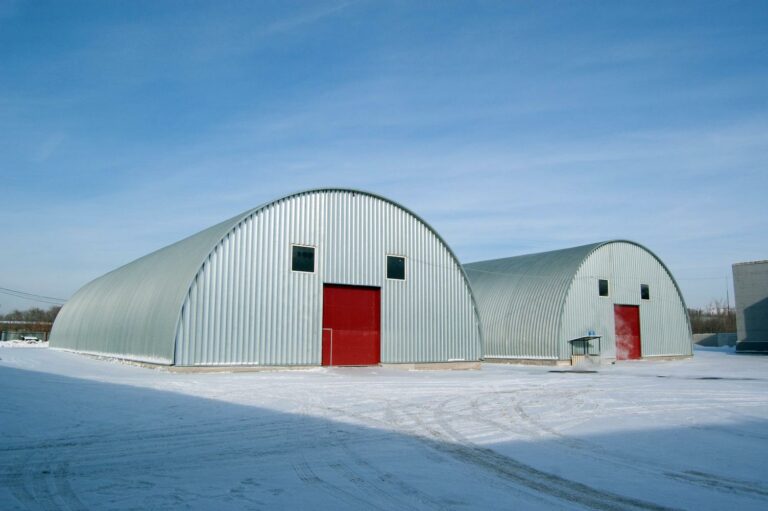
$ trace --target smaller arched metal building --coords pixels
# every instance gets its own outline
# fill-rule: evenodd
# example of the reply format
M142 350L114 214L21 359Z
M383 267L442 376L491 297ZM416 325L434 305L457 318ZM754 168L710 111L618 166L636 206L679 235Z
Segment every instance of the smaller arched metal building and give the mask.
M394 202L373 194L354 190L322 189L294 194L259 206L117 269L85 285L65 305L54 323L50 343L55 348L157 364L181 366L267 366L477 363L482 355L479 319L469 284L456 256L437 233L418 216Z
M484 355L487 360L502 359L540 363L566 363L586 354L599 355L603 360L687 356L692 355L692 342L689 318L682 295L672 275L660 259L648 249L634 242L618 240L547 252L466 264L464 268L471 281L483 325Z

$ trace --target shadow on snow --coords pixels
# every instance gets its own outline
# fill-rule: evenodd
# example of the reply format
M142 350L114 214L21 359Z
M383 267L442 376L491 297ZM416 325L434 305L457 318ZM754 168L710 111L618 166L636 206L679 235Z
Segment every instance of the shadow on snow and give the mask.
M0 498L4 509L269 509L540 509L657 510L673 508L764 507L768 501L768 488L754 481L765 481L765 469L749 481L714 474L683 458L695 450L706 460L708 445L695 446L696 429L658 429L597 436L562 437L555 433L540 440L477 445L451 424L450 417L435 425L424 425L424 436L397 432L383 419L372 428L296 413L288 413L146 388L79 379L47 373L0 367L3 403L0 414ZM732 428L735 435L755 435L747 439L734 437L735 446L766 444L766 421ZM662 465L635 448L647 445L679 451ZM477 417L479 427L520 427L493 417ZM708 466L717 468L717 459Z

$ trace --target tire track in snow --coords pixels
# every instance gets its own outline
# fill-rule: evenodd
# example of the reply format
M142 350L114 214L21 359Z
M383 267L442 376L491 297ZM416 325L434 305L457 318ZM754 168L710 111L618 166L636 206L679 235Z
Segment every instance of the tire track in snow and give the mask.
M294 433L282 423L262 427L261 420L251 427L239 420L220 421L216 428L195 430L188 427L179 434L157 433L146 435L142 429L123 431L118 435L82 436L78 442L69 442L62 438L54 439L38 448L26 445L21 449L8 449L13 454L0 467L0 485L9 487L20 509L33 509L80 510L85 508L73 491L69 481L71 476L69 459L80 468L79 477L83 478L90 474L97 474L108 479L118 477L121 472L142 473L157 473L174 466L190 467L189 463L199 466L230 459L242 464L245 459L257 459L271 455L279 456L292 449L312 449L318 438L323 439L322 430L293 422ZM125 484L121 483L117 488L125 489ZM5 504L0 503L0 509L5 509ZM115 462L119 458L119 467Z
M446 460L454 462L458 461L463 465L467 465L467 460L457 459L453 452L447 451L444 446L451 442L444 433L430 424L423 421L420 413L403 410L401 412L403 417L408 417L415 424L411 428L412 434L416 436L422 444L444 457ZM557 505L557 501L549 500L546 496L531 490L524 485L520 485L506 479L491 471L480 471L472 470L474 476L480 479L490 486L499 488L515 494L521 498L526 498L545 503L549 506Z
M0 485L7 487L22 507L19 509L31 509L31 506L36 503L34 496L30 491L26 484L24 467L32 454L25 454L21 460L11 464L8 468L4 468L0 475Z
M346 463L327 463L330 467L346 477L348 482L368 494L372 492L384 498L388 508L394 501L399 509L421 509L426 506L430 509L444 509L456 503L442 499L438 496L434 497L411 484L402 478L391 472L371 463L368 458L352 447L363 444L341 441L335 446L342 450L344 454L343 459L354 461L353 465ZM354 413L331 406L320 396L311 393L306 395L307 399L303 408L304 412L309 414L313 411L326 413L332 410L341 415L353 418L366 424L381 423L392 418L392 400L386 400L384 415L385 419L378 419L364 414ZM381 482L381 484L371 482L371 479ZM387 430L392 429L390 424ZM408 500L414 501L413 505Z
M418 420L413 422L416 426L407 425L402 419L408 415L391 405L396 400L387 400L383 418L372 417L366 414L358 413L332 405L317 405L320 411L324 413L333 412L335 417L346 417L373 427L382 427L388 430L394 430L406 435L413 442L413 446L421 451L420 456L438 466L455 461L452 457L443 453L432 445L430 438L425 437L424 429L418 429ZM448 509L463 505L468 505L468 502L458 502L441 498L442 493L433 496L426 492L395 476L396 485L432 509ZM523 489L509 484L505 481L484 472L473 471L473 476L482 479L490 486L517 494L522 498L542 501L541 496L527 492ZM387 473L380 477L389 482L392 478L391 474ZM550 507L553 502L547 501Z
M768 496L768 489L758 484L741 481L722 477L698 471L687 471L680 473L672 473L668 474L670 477L688 482L713 488L731 493L746 494L751 494L763 497Z
M69 470L67 462L57 462L51 459L45 451L37 451L29 455L21 457L0 475L0 482L9 487L22 509L32 509L76 511L81 511L86 509L72 489L69 483Z
M697 471L681 471L668 468L660 467L658 461L650 462L640 457L624 452L619 455L596 443L570 437L559 432L542 421L536 419L526 412L520 400L514 398L514 404L511 408L519 418L533 426L527 430L533 432L537 430L545 431L554 437L550 440L561 444L565 447L580 451L581 455L603 462L664 478L670 478L685 483L728 494L756 495L763 496L768 495L768 489L757 483L733 480L726 483L724 477ZM515 431L500 424L499 428L510 431ZM486 415L478 410L477 416ZM650 411L655 407L645 407Z
M357 496L337 485L329 482L318 476L305 458L300 462L293 464L294 471L302 482L306 484L319 487L328 494L345 502L351 505L353 509L375 509L383 511L386 509L376 505L366 498Z
M596 489L587 485L545 472L488 448L477 445L450 425L448 415L444 413L445 406L457 398L449 398L433 409L436 421L443 432L437 432L438 439L443 441L436 444L438 448L463 461L474 464L508 480L553 497L591 509L603 511L668 511L672 508L606 491Z

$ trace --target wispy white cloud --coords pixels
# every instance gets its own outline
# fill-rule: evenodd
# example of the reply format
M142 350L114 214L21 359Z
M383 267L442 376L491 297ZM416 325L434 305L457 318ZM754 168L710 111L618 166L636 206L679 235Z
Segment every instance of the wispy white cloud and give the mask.
M54 153L62 144L66 139L66 135L62 133L55 133L46 137L39 145L32 158L33 161L37 163L41 163L49 160Z
M337 14L351 6L361 3L360 1L351 1L342 1L325 5L320 5L312 7L307 10L291 16L277 20L268 24L262 32L265 35L276 34L294 31L307 25L315 23L329 17Z

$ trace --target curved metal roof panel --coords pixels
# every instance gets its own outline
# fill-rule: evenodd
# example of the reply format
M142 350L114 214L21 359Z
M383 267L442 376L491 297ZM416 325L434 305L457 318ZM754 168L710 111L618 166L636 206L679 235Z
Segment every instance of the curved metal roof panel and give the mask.
M52 328L51 347L155 363L170 364L173 359L175 334L179 312L187 294L191 281L214 246L235 226L243 215L239 215L140 258L106 274L85 285L62 308Z
M486 357L532 357L531 353L537 353L538 358L558 358L557 336L562 308L569 288L578 269L587 256L602 244L598 243L566 249L465 264L464 268L469 278L477 301L483 327ZM516 343L509 343L506 339L515 339Z

